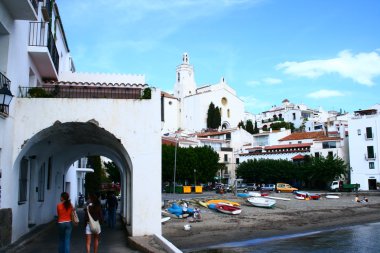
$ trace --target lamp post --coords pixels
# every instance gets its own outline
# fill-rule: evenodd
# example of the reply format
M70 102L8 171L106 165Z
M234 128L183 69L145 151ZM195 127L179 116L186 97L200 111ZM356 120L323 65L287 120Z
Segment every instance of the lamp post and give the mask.
M194 169L194 187L196 186L196 169ZM194 188L194 189L195 189L196 188Z
M176 134L175 138L176 142L175 143L175 149L174 164L174 181L173 190L173 194L175 193L176 181L176 167L177 151L177 147L178 137Z
M3 86L0 90L0 113L3 113L8 114L8 111L9 105L13 97L13 95L11 92L8 88L8 84L5 82L4 81Z

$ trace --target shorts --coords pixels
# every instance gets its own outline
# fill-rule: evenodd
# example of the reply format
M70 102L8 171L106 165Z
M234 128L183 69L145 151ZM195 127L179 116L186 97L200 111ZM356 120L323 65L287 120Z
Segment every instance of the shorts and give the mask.
M90 225L87 223L85 230L85 234L87 235L91 235L94 233L91 232Z

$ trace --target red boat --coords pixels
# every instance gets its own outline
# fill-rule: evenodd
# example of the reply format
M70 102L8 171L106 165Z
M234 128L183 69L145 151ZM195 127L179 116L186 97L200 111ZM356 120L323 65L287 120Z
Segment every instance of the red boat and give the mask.
M228 214L237 215L235 214L240 214L242 210L240 209L242 208L238 207L221 203L217 204L216 205L216 210L218 210L220 212Z

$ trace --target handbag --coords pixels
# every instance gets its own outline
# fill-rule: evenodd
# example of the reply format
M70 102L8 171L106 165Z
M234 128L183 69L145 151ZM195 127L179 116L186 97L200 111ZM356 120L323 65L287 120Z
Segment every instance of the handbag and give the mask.
M98 221L95 221L92 217L89 212L89 208L88 206L87 211L89 219L89 221L90 231L94 234L100 234L101 230L101 227L98 219Z
M73 209L71 213L71 220L74 225L78 225L79 223L79 219L77 213L75 209Z

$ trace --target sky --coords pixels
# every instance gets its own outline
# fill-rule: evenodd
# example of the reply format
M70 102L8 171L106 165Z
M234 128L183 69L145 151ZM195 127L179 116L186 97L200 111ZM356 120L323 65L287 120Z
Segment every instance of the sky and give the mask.
M197 87L218 83L223 76L230 87L236 90L237 96L245 102L245 110L255 114L268 110L275 105L280 105L285 98L296 104L302 103L314 109L334 110L351 112L369 107L380 102L380 0L138 0L84 0L78 1L56 0L77 72L85 72L139 74L145 75L146 83L153 87L172 93L176 79L176 67L182 63L182 53L188 52L190 63L194 68Z

